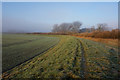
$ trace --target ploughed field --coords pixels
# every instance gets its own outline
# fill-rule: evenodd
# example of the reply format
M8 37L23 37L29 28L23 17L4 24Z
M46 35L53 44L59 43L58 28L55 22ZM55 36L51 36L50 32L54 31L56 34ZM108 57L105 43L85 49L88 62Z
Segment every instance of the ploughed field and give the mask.
M118 56L118 49L114 47L113 47L103 44L89 40L66 35L41 35L23 34L4 34L3 37L3 78L51 78L87 78L85 79L94 78L101 78L99 79L106 78L118 78L119 63Z

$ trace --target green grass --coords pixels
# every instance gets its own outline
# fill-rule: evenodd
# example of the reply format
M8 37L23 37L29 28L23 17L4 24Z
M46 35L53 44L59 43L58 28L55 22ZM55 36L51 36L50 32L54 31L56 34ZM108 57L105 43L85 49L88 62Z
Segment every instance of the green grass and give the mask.
M118 71L117 73L118 69L118 50L116 51L112 49L113 48L107 46L100 43L95 42L90 40L82 39L80 39L82 42L84 46L85 50L86 64L87 68L87 72L88 78L117 78L118 76Z
M19 64L20 64L29 59L43 52L53 46L58 43L59 39L54 37L50 37L37 35L33 35L21 34L3 34L3 55L2 55L3 57L2 62L3 62L2 67L3 67L3 71L6 71L14 67Z
M34 78L32 77L37 78L42 77L46 78L55 77L53 78L58 77L78 77L79 79L80 72L79 72L80 70L80 66L81 54L79 53L80 51L80 48L78 48L79 50L77 50L78 51L77 53L78 55L77 54L77 60L74 60L74 59L76 56L76 49L77 47L81 47L80 46L79 43L77 46L78 40L77 42L76 38L68 36L59 36L60 38L60 42L53 48L52 48L46 52L28 61L17 67L16 67L13 69L7 72L13 75L9 76L12 78L14 77L21 78L19 77L28 78ZM77 71L78 73L76 73L76 69Z
M45 53L40 54L32 59L31 59L16 67L4 73L3 72L3 77L6 78L88 78L86 79L93 78L101 78L99 79L108 78L116 78L117 76L118 65L117 61L118 57L117 51L106 45L89 40L78 38L70 36L66 36L58 35L60 36L54 35L49 35L49 37L54 37L59 38L59 43L55 46L44 52ZM38 42L37 43L37 39L34 44L34 46L36 46ZM26 46L27 45L21 44L21 48L23 47L22 45ZM12 51L8 51L10 52L13 53ZM83 59L84 56L85 62ZM27 46L29 47L31 44ZM45 35L42 36L45 37ZM48 38L47 40L49 40ZM48 41L47 43L49 43ZM28 44L27 42L26 44ZM41 44L42 46L42 43Z

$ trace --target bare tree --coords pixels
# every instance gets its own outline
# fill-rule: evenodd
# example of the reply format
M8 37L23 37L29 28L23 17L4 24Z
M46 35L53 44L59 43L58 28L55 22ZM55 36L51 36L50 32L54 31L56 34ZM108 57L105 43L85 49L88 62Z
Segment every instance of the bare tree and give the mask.
M97 28L98 26L97 30L100 31L105 31L107 28L107 24L105 23L99 23L101 24L97 24Z
M73 22L73 26L72 31L75 32L79 32L79 29L82 24L82 23L78 21L74 21L76 22Z
M70 23L63 23L58 26L56 23L53 27L52 33L53 32L59 32L63 33L72 32L79 32L79 29L82 24L81 22L77 21L76 22Z
M59 25L60 31L61 32L63 32L64 33L69 31L68 27L69 29L69 24L67 23L63 23Z
M54 24L52 32L58 32L59 30L58 24Z

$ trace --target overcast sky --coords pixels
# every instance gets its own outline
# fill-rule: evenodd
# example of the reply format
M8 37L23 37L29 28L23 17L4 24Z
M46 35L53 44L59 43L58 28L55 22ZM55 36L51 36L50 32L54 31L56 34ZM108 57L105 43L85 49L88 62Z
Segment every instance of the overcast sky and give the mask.
M25 32L50 32L52 29L53 24L59 24L64 22L68 22L69 23L75 21L79 21L83 23L82 27L87 27L96 26L96 24L101 23L106 23L110 26L108 27L117 28L118 26L118 3L116 2L3 2L2 5L2 24L3 32L17 31L20 32L20 31Z

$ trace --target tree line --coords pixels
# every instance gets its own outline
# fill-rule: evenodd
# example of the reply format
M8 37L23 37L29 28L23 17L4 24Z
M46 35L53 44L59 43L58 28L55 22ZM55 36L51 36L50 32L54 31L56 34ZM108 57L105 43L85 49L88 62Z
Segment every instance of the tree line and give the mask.
M119 29L114 29L111 31L109 31L108 25L106 23L102 23L98 24L97 25L96 29L95 26L91 26L90 28L84 28L80 29L82 25L82 22L76 21L72 23L63 23L59 25L57 24L54 25L53 28L52 32L56 34L76 34L80 36L90 37L97 38L109 38L116 39L120 39L120 33L119 35L120 31Z
M94 27L96 26L91 26L91 28L86 28L80 29L81 25L82 27L82 22L76 21L72 23L61 23L60 25L56 24L53 26L52 32L57 33L66 33L70 32L73 33L77 33L88 32L99 31L99 32L108 30L107 25L108 24L103 23L97 24L97 28Z
M79 29L82 24L81 22L77 21L76 21L72 23L63 23L59 25L57 24L54 25L53 28L52 32L59 33L64 33L73 32L77 32L75 33L79 32Z

